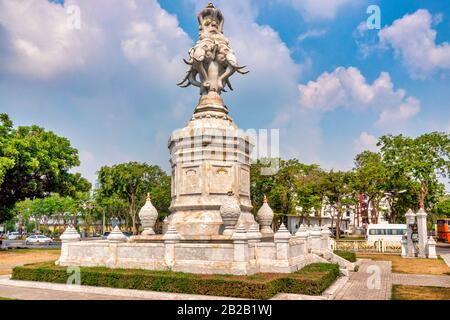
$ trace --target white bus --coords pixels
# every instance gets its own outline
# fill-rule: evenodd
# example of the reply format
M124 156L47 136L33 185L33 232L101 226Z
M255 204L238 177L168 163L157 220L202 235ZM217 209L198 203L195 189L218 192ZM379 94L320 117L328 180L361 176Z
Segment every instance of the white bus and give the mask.
M406 232L407 227L406 224L369 224L367 228L366 239L369 242L374 242L382 239L385 241L400 242L402 239L402 237Z

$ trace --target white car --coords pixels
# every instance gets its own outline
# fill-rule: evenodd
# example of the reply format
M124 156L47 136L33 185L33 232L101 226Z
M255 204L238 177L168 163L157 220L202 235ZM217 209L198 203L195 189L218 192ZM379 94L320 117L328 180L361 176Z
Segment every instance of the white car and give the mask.
M53 240L50 238L43 235L33 235L26 238L25 243L26 245L31 244L38 244L43 243L50 244Z
M20 236L19 232L9 232L11 233L7 234L8 238L8 240L16 240L20 238Z

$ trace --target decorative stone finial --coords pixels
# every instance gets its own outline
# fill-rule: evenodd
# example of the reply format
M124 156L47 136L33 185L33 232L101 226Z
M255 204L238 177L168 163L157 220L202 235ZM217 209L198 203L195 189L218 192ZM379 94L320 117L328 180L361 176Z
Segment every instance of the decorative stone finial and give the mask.
M253 223L248 231L247 236L248 234L248 239L254 241L258 242L261 240L262 236L262 234L260 233L258 224L254 223Z
M144 230L141 235L153 235L155 234L154 229L155 224L158 217L158 213L156 209L153 205L151 201L150 193L147 193L147 196L146 201L144 205L141 209L139 213L139 217Z
M426 211L422 208L420 208L416 214L416 216L427 216L427 215Z
M109 235L108 234L107 240L111 242L122 242L127 240L127 238L121 231L117 225Z
M270 207L267 200L267 197L264 195L263 205L261 207L258 211L257 214L257 220L261 227L261 232L263 236L268 235L273 235L273 231L271 227L273 220L274 216L274 212L273 211Z
M232 239L235 241L242 241L247 240L247 231L244 225L242 224L240 224L234 233L233 232Z
M233 191L229 191L227 196L224 200L220 208L220 213L225 228L223 234L224 235L231 235L235 232L235 228L241 214L240 205L238 199L234 195Z
M289 240L292 236L284 224L283 222L276 234L275 232L274 239L277 240Z
M304 238L308 237L308 233L309 234L307 229L305 225L303 224L302 224L297 231L295 235L297 237Z
M75 228L71 225L69 225L60 237L61 240L65 242L75 241L79 241L81 240L81 236L80 235Z
M163 239L166 241L179 241L181 237L176 229L176 226L172 224L173 225L169 225L169 226L166 233L164 234Z

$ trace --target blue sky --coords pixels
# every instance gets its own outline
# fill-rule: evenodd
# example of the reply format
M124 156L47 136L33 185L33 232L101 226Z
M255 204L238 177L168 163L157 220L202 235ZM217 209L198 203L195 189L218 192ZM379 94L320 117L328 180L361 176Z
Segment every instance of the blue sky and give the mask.
M352 167L354 155L365 149L376 150L375 143L380 134L401 133L414 136L427 131L450 131L450 1L278 0L219 0L214 2L225 14L225 35L229 37L240 62L252 70L248 76L233 76L234 92L223 94L235 122L243 129L280 129L280 147L283 158L296 157L307 163L317 163L328 169L348 169ZM181 60L197 39L196 13L208 2L191 0L73 0L69 1L27 0L0 0L0 111L8 113L17 125L37 124L69 138L80 153L82 165L76 169L92 180L101 165L134 160L157 164L168 170L167 140L172 131L185 125L198 101L198 90L191 88L182 90L174 84L183 77L186 68ZM379 5L381 12L381 30L367 30L368 5ZM80 8L81 29L67 28L68 8L74 5Z

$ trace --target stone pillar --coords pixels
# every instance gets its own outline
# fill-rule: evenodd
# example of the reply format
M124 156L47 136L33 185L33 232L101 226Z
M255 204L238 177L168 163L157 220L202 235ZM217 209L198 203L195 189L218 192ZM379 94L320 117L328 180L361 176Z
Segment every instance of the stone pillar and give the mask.
M420 258L426 258L427 254L426 253L426 248L428 239L427 226L427 213L421 208L417 213L416 215L418 231L418 245L419 249L418 256Z
M180 236L176 229L175 225L170 225L172 226L169 226L167 231L163 236L165 248L165 262L168 268L172 269L175 263L175 246L180 240Z
M310 233L311 249L313 251L320 251L321 249L321 228L316 224Z
M110 268L115 268L117 265L117 259L118 261L117 252L117 247L119 243L127 241L127 237L121 232L118 226L116 226L111 233L107 236L107 241L110 242L109 247L109 256L107 260L106 261L106 266Z
M331 250L330 245L330 235L331 233L328 227L324 226L321 229L321 247L322 251L326 252Z
M407 248L406 253L407 251L407 257L415 257L415 248L412 239L412 227L408 222L409 219L415 218L415 216L414 212L410 209L409 209L405 216L406 216L407 228Z
M289 242L292 236L285 226L286 225L282 224L279 229L277 233L276 232L274 236L274 240L276 247L276 256L277 260L287 260L290 258L289 249Z
M248 237L247 232L244 225L241 223L232 236L233 243L234 247L234 260L233 264L234 274L247 274L247 265L249 261L249 256Z
M407 246L408 240L407 242L407 237L405 234L403 237L402 235L401 246L401 255L402 257L406 257L407 255Z
M259 228L258 224L254 223L250 228L247 234L248 243L257 243L261 242L262 235L260 231L259 232Z
M117 225L109 235L108 234L107 240L110 242L114 243L118 243L127 241L127 237L122 233L118 226Z
M80 241L81 241L81 237L76 230L72 225L69 225L64 232L60 237L62 243L61 248L61 253L60 258L54 264L58 265L65 262L68 257L68 249L69 243Z
M436 243L432 236L430 236L427 242L427 258L433 259L437 259L436 250Z
M308 253L308 236L309 234L304 224L302 224L297 231L295 235L296 238L302 243L303 253L306 254Z

